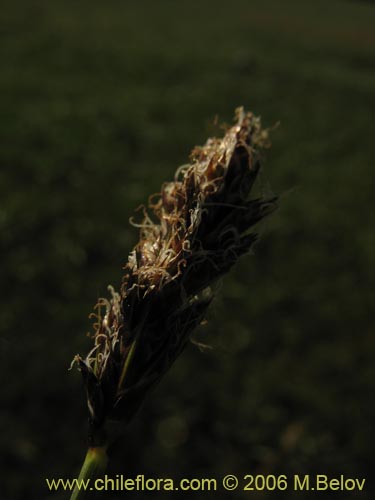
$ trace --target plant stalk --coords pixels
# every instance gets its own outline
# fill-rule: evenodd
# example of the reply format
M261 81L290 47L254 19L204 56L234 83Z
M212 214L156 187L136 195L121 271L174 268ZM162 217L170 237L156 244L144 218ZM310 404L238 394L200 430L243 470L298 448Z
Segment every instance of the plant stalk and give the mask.
M87 498L87 494L90 490L91 479L94 479L104 472L106 468L108 459L107 454L107 445L90 447L87 452L81 471L74 490L71 497L71 500L80 500Z

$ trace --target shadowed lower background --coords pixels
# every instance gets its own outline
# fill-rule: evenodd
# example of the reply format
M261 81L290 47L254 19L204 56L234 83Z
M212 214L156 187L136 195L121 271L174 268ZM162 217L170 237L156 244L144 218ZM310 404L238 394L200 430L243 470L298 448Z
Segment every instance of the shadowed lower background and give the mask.
M76 477L86 448L86 409L79 373L67 370L74 355L90 350L88 315L98 297L107 294L106 285L120 286L122 267L138 235L127 221L135 209L173 175L176 167L186 162L193 145L202 144L212 132L215 115L229 123L238 104L262 116L264 126L280 125L272 134L272 143L257 189L263 192L282 194L279 212L261 226L262 237L252 256L246 256L220 284L206 325L195 336L213 348L202 352L191 345L146 402L122 440L113 448L109 473L155 477L219 477L228 474L323 474L367 478L366 490L357 498L371 498L375 409L373 395L375 377L372 305L374 301L373 120L374 105L375 6L370 2L224 1L177 2L167 1L32 1L15 1L1 12L0 133L0 199L1 291L0 352L1 388L0 425L1 495L4 500L68 498L67 492L48 493L44 478ZM216 492L214 498L247 498L250 492ZM99 494L99 498L141 498L149 494ZM298 495L290 490L277 494L280 499ZM211 495L190 493L183 498ZM273 498L272 491L261 498Z

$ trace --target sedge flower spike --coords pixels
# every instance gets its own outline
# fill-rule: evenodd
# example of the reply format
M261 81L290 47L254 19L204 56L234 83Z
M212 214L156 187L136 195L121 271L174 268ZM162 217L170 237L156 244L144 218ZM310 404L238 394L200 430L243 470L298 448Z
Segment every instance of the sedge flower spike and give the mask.
M268 145L268 133L261 128L260 119L240 108L236 112L236 122L221 139L210 138L203 147L197 147L192 151L190 164L178 168L174 181L165 183L157 197L151 196L141 224L136 224L140 229L140 240L131 253L126 264L121 290L117 293L111 286L109 299L100 299L95 310L94 345L86 358L76 357L86 391L89 414L91 446L101 446L104 425L107 420L128 422L139 408L146 394L162 377L185 347L193 330L202 322L212 298L211 285L229 270L241 255L248 251L256 239L256 233L249 231L258 221L276 209L276 197L249 199L250 192L260 167L259 151Z

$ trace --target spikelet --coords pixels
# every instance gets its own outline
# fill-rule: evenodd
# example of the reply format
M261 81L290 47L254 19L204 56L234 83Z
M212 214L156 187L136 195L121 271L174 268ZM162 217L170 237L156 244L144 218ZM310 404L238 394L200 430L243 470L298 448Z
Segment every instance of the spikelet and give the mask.
M140 239L127 260L120 294L110 287L110 299L99 299L95 313L96 320L93 347L85 359L76 356L86 390L89 413L91 442L95 444L107 419L128 422L140 406L146 394L160 379L185 347L193 330L203 319L212 298L211 285L229 270L241 255L248 251L256 239L256 234L247 230L276 208L276 198L249 200L249 194L260 168L259 150L268 145L268 132L262 129L258 118L240 108L236 112L236 124L227 130L222 139L209 139L203 147L197 147L192 151L190 163L178 169L174 181L163 184L159 197L150 199L148 210L144 207L144 216L140 225Z

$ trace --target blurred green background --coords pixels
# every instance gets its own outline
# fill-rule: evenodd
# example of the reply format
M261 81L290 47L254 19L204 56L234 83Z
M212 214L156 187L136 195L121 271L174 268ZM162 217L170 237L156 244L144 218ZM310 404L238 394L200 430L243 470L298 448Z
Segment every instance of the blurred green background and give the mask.
M374 193L375 5L366 2L269 0L180 2L176 1L14 1L1 11L0 133L1 325L0 341L1 393L0 422L1 498L5 500L68 498L66 492L49 493L44 478L77 476L86 448L86 411L79 373L67 370L74 355L90 349L88 314L109 283L119 287L122 267L138 235L127 223L135 208L173 176L176 167L187 162L190 149L210 136L215 115L229 123L238 104L259 114L267 127L278 123L257 190L282 194L279 212L261 226L262 237L252 256L243 258L232 273L221 282L207 324L196 336L214 348L203 353L191 345L147 401L122 441L113 450L109 473L155 477L220 477L226 474L323 474L367 478L365 492L354 496L365 499L371 498L371 475L374 469L374 341L370 306L374 303ZM227 492L185 494L184 498L302 498L310 495L288 491L279 493ZM118 493L117 498L144 498L152 495ZM341 500L354 495L339 493Z

